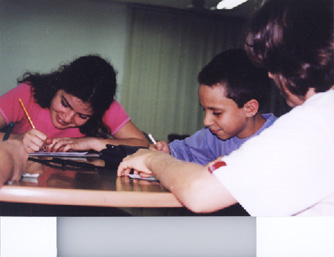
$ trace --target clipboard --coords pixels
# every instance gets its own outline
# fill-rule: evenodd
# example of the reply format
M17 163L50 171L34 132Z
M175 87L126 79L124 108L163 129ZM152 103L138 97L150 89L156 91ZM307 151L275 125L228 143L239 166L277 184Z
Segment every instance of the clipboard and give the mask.
M38 151L40 152L30 153L28 154L30 158L31 157L57 157L78 158L99 158L100 156L100 154L98 153L94 153L86 151L87 152L50 152Z

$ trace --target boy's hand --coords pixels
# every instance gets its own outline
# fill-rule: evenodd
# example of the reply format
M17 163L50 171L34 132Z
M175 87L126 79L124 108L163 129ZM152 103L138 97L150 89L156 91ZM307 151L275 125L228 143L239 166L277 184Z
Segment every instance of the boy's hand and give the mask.
M168 143L164 141L160 141L158 142L154 145L155 144L150 144L149 149L151 150L155 150L166 153L170 154L170 149Z

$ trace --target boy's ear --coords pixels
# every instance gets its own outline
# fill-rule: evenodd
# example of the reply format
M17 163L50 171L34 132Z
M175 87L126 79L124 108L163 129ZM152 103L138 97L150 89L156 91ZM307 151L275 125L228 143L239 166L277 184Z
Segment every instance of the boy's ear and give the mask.
M245 112L247 118L248 117L252 117L256 115L258 113L259 105L258 101L254 99L252 99L250 100L244 104L243 108Z

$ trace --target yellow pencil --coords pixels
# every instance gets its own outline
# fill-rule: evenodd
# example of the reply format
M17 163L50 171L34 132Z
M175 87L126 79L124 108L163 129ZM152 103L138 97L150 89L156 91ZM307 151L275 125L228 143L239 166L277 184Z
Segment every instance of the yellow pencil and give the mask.
M35 129L35 127L26 109L20 97L19 100L19 101L24 112L32 128Z

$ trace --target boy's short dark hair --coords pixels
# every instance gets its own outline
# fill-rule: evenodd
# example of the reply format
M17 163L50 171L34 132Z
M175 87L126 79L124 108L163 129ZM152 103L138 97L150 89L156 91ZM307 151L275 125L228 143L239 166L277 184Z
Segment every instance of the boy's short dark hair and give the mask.
M243 107L245 103L252 99L258 100L260 111L269 96L270 84L270 80L267 73L264 69L259 68L252 64L243 49L232 49L223 52L214 57L200 72L198 76L198 83L208 86L215 86L220 84L226 88L227 97L235 101L239 108Z

